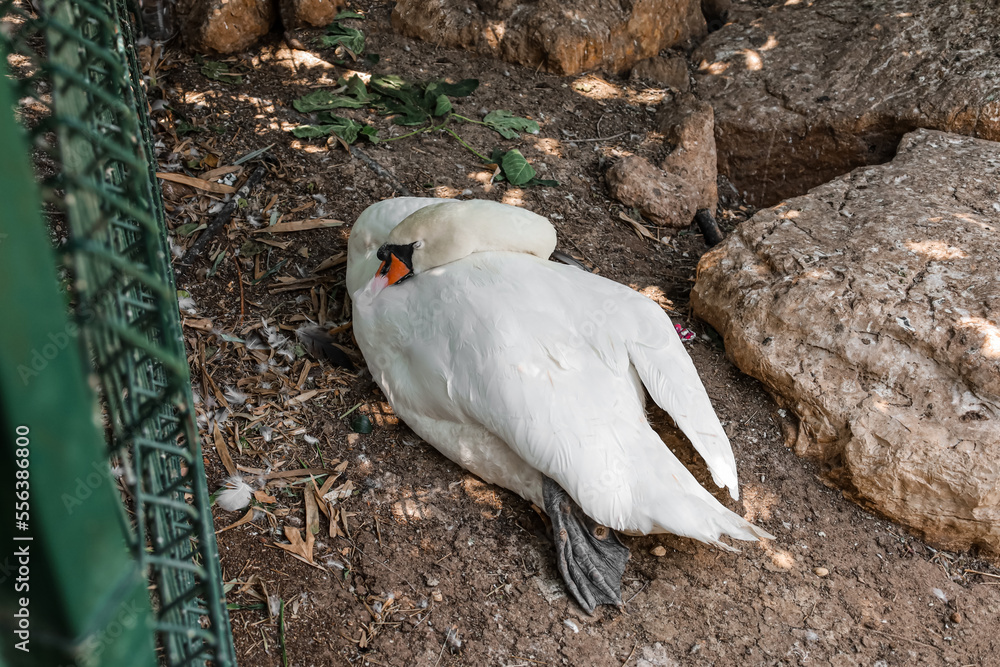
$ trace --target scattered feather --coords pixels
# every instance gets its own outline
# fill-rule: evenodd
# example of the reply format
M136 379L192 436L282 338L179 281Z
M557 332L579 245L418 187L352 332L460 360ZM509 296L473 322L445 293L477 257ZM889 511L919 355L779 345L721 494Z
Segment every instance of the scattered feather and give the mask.
M244 481L242 477L237 475L226 479L224 487L217 493L216 500L217 504L223 509L227 511L235 511L243 509L249 505L253 490L251 486Z
M248 395L230 386L226 386L224 393L225 398L230 404L243 405L248 399Z
M314 324L300 326L296 331L296 337L309 354L315 359L328 361L336 367L344 368L350 371L354 371L355 367L345 349L337 344L325 328Z

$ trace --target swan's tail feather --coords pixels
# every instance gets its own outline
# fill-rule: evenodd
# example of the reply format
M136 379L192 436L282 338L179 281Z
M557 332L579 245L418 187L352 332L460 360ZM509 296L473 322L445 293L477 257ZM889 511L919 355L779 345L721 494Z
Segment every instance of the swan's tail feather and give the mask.
M660 347L652 347L642 344L632 344L628 346L629 357L653 400L672 417L706 462L714 482L720 487L728 487L733 500L739 500L739 491L735 458L727 436L719 420L691 359L680 340L671 332Z

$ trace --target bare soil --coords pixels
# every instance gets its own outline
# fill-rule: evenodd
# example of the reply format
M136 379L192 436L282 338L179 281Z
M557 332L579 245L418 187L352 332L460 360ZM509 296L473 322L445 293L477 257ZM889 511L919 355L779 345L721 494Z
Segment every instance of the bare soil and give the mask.
M154 75L150 82L160 169L197 176L270 144L274 162L264 180L193 268L177 280L196 302L185 315L185 333L197 392L210 489L220 488L227 474L216 444L220 437L255 489L268 482L251 520L217 535L240 665L485 665L533 667L539 665L992 665L999 655L1000 573L971 554L942 553L842 498L812 463L796 458L784 444L781 414L761 386L728 363L714 333L689 316L688 296L703 243L693 229L664 244L640 238L618 216L622 208L606 196L601 174L605 160L625 152L658 159L665 151L653 118L664 91L639 89L600 74L563 78L398 37L388 25L389 4L365 6L368 48L381 59L336 66L332 49L290 52L278 38L228 65L247 72L241 85L206 79L192 55L175 48L142 56ZM676 536L623 539L633 552L624 580L624 607L586 615L564 596L543 521L536 510L514 494L484 484L444 458L393 418L351 340L343 262L314 273L324 260L345 253L350 224L368 205L396 194L391 184L332 142L294 139L286 128L309 121L290 102L351 69L422 79L480 79L480 89L455 105L458 112L477 119L486 110L505 109L540 122L541 133L509 141L478 125L452 126L478 151L518 147L544 178L560 180L561 186L520 189L489 181L490 170L448 134L436 133L361 148L415 194L483 197L517 203L551 218L559 233L560 247L608 277L651 295L681 324L700 334L688 346L735 448L742 485L742 502L722 501L778 538L731 554ZM252 470L332 469L339 460L348 464L336 486L350 480L356 491L334 507L339 536L331 537L327 518L322 516L310 565L273 545L288 542L286 527L305 530L304 490L313 483L306 474L262 480ZM245 342L263 320L288 335L307 319L329 323L360 366L354 373L302 355L289 360L271 350L249 350ZM170 228L209 221L222 196L164 181ZM277 211L283 222L319 217L347 221L343 226L281 234L253 233ZM653 420L675 452L701 476L701 463L658 411ZM731 202L719 216L725 230L752 212ZM217 529L227 528L243 515L215 508ZM350 424L360 414L372 419L373 433L355 434ZM374 121L383 137L406 132L381 118ZM194 239L175 234L178 253ZM315 33L302 32L299 39L311 45ZM344 114L372 120L364 110Z

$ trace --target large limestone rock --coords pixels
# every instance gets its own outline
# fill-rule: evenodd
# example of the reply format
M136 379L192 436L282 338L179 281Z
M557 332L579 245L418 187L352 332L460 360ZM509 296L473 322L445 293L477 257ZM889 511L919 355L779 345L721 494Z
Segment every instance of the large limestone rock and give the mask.
M696 313L723 334L728 355L744 371L762 381L781 404L800 419L793 447L798 454L819 458L849 494L948 549L981 545L987 554L1000 559L1000 143L920 129L905 136L893 161L883 166L864 167L773 208L758 213L702 258L692 299Z
M558 74L571 75L593 69L603 69L617 73L625 71L638 61L656 56L661 50L705 34L706 24L698 0L608 0L599 4L583 0L477 0L398 0L392 13L393 26L403 34L444 46L466 48L533 68L541 68Z
M178 15L182 17L181 30L187 45L192 49L227 54L241 51L251 46L269 31L277 16L277 9L273 0L180 0Z
M699 95L714 106L720 170L755 204L771 205L786 197L798 195L856 167L888 161L902 135L920 126L1000 141L1000 0L973 2L940 2L936 0L891 0L884 2L859 2L855 0L825 0L821 2L738 3L733 5L726 26L708 36L693 54Z

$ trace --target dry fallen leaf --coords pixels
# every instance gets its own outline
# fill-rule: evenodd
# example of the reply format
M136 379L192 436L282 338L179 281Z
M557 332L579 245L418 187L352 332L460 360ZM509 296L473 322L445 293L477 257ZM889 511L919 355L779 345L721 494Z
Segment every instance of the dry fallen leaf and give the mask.
M241 518L235 522L215 532L218 534L225 531L242 525L251 521L254 513L254 508L249 508L246 514Z
M294 221L284 222L253 231L252 234L269 233L281 233L294 232L339 226L344 225L343 221L332 219L320 218Z
M265 491L261 489L262 490L256 490L253 495L257 501L263 503L268 504L272 504L277 502L276 497L269 495Z
M229 475L232 476L237 476L237 469L232 459L226 442L220 430L217 422L215 422L213 431L214 443L219 454L221 460Z
M198 178L187 176L182 174L163 172L157 172L156 176L160 179L182 184L198 189L219 194L230 194L236 191L234 187L212 182Z
M315 537L311 532L307 531L306 538L304 542L298 528L286 525L284 528L285 535L291 544L287 545L275 542L273 546L280 548L288 552L311 565L315 565L313 558L313 548Z
M207 318L198 319L182 318L182 324L183 326L203 331L211 331L213 327L213 323L211 319Z
M337 502L341 499L349 497L355 488L352 481L348 480L348 481L336 488L324 494L323 499L332 506L337 504Z

